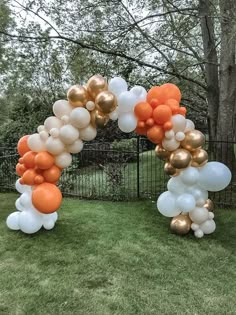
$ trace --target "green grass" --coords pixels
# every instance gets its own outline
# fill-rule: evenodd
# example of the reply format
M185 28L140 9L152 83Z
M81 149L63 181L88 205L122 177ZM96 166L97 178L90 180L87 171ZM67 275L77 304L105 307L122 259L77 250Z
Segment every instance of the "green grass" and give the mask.
M34 235L28 235L8 230L4 223L8 214L13 211L16 194L0 194L0 303L0 314L14 315L19 314L39 315L69 314L88 315L132 315L213 314L235 314L236 262L235 252L236 246L236 211L216 210L217 231L213 234L198 241L190 234L182 238L169 232L169 219L158 214L154 203L149 201L141 202L116 202L83 201L76 199L64 199L59 215L59 219L54 230L50 231L43 230Z

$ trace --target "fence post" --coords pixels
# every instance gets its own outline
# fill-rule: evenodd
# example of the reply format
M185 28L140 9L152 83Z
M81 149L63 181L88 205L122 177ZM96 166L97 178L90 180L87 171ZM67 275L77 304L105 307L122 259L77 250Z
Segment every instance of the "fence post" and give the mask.
M140 136L138 136L137 139L137 146L136 150L137 156L137 197L140 198L140 166L139 155L140 151L139 153L140 149Z

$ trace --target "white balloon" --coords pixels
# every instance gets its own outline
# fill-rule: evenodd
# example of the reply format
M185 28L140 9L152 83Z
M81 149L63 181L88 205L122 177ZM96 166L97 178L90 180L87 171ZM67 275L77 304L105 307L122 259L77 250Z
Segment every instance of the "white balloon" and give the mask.
M194 232L195 237L200 238L202 238L204 235L203 231L199 229Z
M160 195L157 201L157 207L160 213L165 216L168 217L173 217L181 213L181 211L177 209L176 204L176 198L174 194L168 191L166 191Z
M208 218L208 210L205 208L203 207L199 208L201 207L196 207L194 210L189 213L189 216L191 220L195 223L200 224L207 220Z
M69 166L72 162L72 158L71 154L67 152L64 152L60 154L55 157L55 164L60 168L65 168Z
M61 118L61 119L63 123L64 124L68 124L70 119L71 118L67 115L63 115Z
M20 201L20 197L16 200L15 205L16 209L20 211L24 211L25 209L21 203Z
M199 225L195 223L192 223L191 225L191 229L194 231L198 230L199 229Z
M120 94L118 98L118 109L119 113L121 113L132 112L137 102L137 98L136 97L133 93L129 91L125 91Z
M19 178L16 182L15 187L18 192L22 194L23 193L27 191L31 191L32 190L31 186L27 185L23 185L20 183L20 179Z
M165 134L165 138L169 140L175 137L175 132L172 130L168 130L170 131L166 131Z
M41 131L39 132L40 138L44 141L46 141L49 136L47 131L43 130L45 131Z
M213 212L209 212L208 215L209 220L210 219L214 219L214 213Z
M86 104L86 106L87 110L91 111L95 109L95 103L92 101L88 101Z
M52 128L56 128L60 129L61 128L63 124L61 120L58 118L54 116L51 116L47 118L44 122L45 130L49 133Z
M109 114L109 118L114 121L116 121L118 118L118 112L119 111L115 110Z
M168 181L167 185L167 189L171 192L175 194L183 194L185 192L186 188L186 187L181 180L179 176L175 176L177 177L173 177Z
M70 115L70 120L71 124L77 128L84 128L88 126L90 122L91 119L90 114L88 110L82 107L78 107L74 109L73 109Z
M39 134L41 131L45 131L45 129L44 125L40 125L41 126L38 126L37 130Z
M81 152L83 148L83 144L82 140L78 139L75 142L70 145L68 145L66 146L66 150L71 153L75 153L73 154Z
M192 185L196 184L199 178L199 172L197 168L193 167L190 166L181 172L180 177L182 181L185 185Z
M180 142L176 141L175 138L169 139L169 140L165 138L164 139L162 142L162 144L163 148L167 150L168 151L173 151L177 149L180 145Z
M58 214L57 211L50 214L43 214L43 223L47 222L49 220L53 220L54 224L56 222L58 218Z
M222 163L216 162L208 162L208 163L203 166L203 167L199 168L200 175L199 180L199 185L205 189L209 191L213 191L214 192L222 190L227 187L230 182L232 177L231 172L227 166Z
M7 227L12 230L18 230L20 229L19 224L19 218L20 212L16 211L18 212L14 212L10 214L7 218L6 223Z
M54 228L55 224L55 223L52 219L50 220L49 220L43 223L43 226L46 230L50 230Z
M189 212L193 211L196 205L196 203L195 199L192 195L185 193L184 193L177 198L176 203L176 207L182 212Z
M61 140L64 144L72 144L77 138L78 140L79 134L79 130L72 126L73 125L67 124L69 125L65 125L60 129L59 136Z
M214 220L212 219L208 220L207 220L200 225L200 229L205 233L203 234L210 234L214 232L216 228L216 225Z
M63 152L65 149L64 143L58 138L53 138L52 136L48 138L46 142L46 148L48 152L54 155L57 155Z
M186 120L186 126L184 131L185 133L189 131L191 131L195 129L195 125L194 124L191 120L187 119Z
M175 134L175 139L178 141L183 141L185 139L185 135L184 132L180 131Z
M118 97L122 92L127 91L128 87L127 83L126 82L123 78L119 77L115 77L110 80L108 86L108 90L112 92L114 95Z
M31 150L35 152L45 151L45 141L41 139L40 135L37 133L30 135L27 141L27 143L30 149Z
M59 137L60 131L58 128L52 128L50 131L50 135L54 138L55 138Z
M134 131L137 125L137 119L133 113L125 113L121 115L120 114L118 121L118 125L121 131L128 133Z
M197 204L202 204L202 207L205 203L205 202L208 198L208 191L200 188L201 187L195 186L191 186L186 189L187 193L189 193L193 195L195 199Z
M179 114L175 115L173 115L171 119L171 121L173 125L173 129L175 132L176 133L180 131L184 131L186 126L186 121L185 117Z
M92 140L96 137L97 133L96 127L95 129L91 124L86 127L87 128L80 129L80 138L85 141L90 141Z
M20 213L19 220L19 226L21 230L25 233L30 234L36 233L42 226L43 221L41 216L36 215L32 212L26 211L24 211Z
M23 193L19 198L19 203L20 203L24 210L28 210L34 208L34 207L32 203L32 191L27 191Z
M131 92L136 96L137 102L137 103L140 102L145 102L146 100L147 92L144 87L140 86L135 86L129 91Z
M55 102L53 106L53 112L55 115L56 116L61 119L63 117L61 116L68 115L66 116L70 115L71 112L73 108L72 107L68 102L69 101L63 100L59 100Z

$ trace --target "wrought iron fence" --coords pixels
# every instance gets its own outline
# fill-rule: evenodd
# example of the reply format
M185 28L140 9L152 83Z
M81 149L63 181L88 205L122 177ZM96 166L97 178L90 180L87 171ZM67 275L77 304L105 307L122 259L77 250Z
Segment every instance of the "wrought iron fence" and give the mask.
M115 144L107 143L100 143L86 144L82 152L73 156L73 162L70 167L64 170L60 180L59 185L64 195L82 198L110 200L132 200L140 198L145 199L149 198L155 200L160 193L166 190L166 185L169 178L163 171L164 162L156 158L154 151L155 146L145 138L136 138L131 140L123 140ZM205 146L209 153L209 160L215 160L224 162L230 167L233 175L233 179L230 185L223 191L215 193L210 193L210 197L220 206L227 207L235 207L236 201L236 180L235 176L236 170L234 155L230 153L233 149L233 143L224 141L218 142L210 142L208 141ZM0 148L0 191L14 191L14 187L17 177L15 173L15 166L18 160L18 156L15 149L8 149Z

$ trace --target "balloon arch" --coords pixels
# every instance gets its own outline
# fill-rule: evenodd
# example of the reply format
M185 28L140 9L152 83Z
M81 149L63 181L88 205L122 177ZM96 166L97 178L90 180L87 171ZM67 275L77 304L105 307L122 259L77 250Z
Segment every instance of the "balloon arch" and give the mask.
M62 200L62 194L57 186L62 170L70 165L72 161L71 154L80 152L83 148L83 141L91 141L96 137L97 128L105 126L109 120L117 120L119 128L126 133L135 132L140 135L146 135L149 140L157 145L155 150L157 157L166 161L164 168L166 173L171 176L167 186L168 190L160 195L157 201L157 206L161 214L167 217L172 217L171 224L172 231L178 234L186 234L192 229L196 237L200 238L215 231L216 226L214 220L213 203L208 197L208 191L218 191L224 189L231 181L231 172L224 164L216 162L208 162L208 154L203 148L205 137L200 131L196 130L193 122L185 117L187 108L180 106L181 92L176 85L169 83L152 87L148 92L141 86L135 86L129 90L125 80L118 77L113 78L107 83L106 79L99 75L95 75L89 79L85 86L75 85L68 90L67 100L59 100L54 103L53 108L54 116L48 117L43 124L39 126L35 134L23 136L18 143L18 152L20 156L15 172L20 176L16 183L16 189L21 195L16 201L16 207L17 211L10 214L7 219L7 226L13 230L19 230L29 234L37 232L42 226L48 230L53 228L58 217L57 212Z

